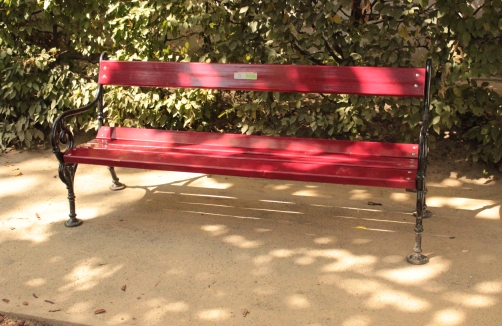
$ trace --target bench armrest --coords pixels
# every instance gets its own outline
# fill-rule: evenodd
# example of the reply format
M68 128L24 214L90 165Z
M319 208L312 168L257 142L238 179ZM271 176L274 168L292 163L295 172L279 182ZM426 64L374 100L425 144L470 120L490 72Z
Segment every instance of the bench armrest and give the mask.
M66 127L65 119L74 116L78 115L94 107L99 102L102 97L103 91L102 85L98 84L98 88L96 92L95 97L89 104L83 107L69 110L64 112L59 116L55 120L52 126L50 136L51 143L53 152L60 163L63 164L64 162L63 155L70 149L74 147L74 136L70 130ZM62 153L61 151L60 144L66 145L66 147Z

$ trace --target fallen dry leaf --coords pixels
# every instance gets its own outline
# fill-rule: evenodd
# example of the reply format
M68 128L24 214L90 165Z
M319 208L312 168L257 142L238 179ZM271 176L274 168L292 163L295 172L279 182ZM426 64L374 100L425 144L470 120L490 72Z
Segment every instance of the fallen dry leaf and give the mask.
M22 172L17 173L19 174L14 175L15 177L20 176L24 175L23 174Z
M39 214L37 213L36 212L36 216L39 220L41 218Z
M8 303L11 301L9 299L5 299L5 298L1 300L4 302Z
M46 302L52 304L56 304L52 301L48 300L43 300Z
M15 227L11 227L10 230L15 230Z
M245 317L251 312L249 310L245 309L243 309L242 314L243 312L243 317Z
M359 229L368 229L364 226L357 226L354 228Z
M34 293L33 292L33 297L38 298L38 296Z
M106 310L104 309L99 309L94 312L96 314L101 314L106 312Z
M371 205L376 206L374 205L382 206L382 204L381 203L371 202L373 201L368 201L368 205Z
M56 309L54 310L50 310L47 312L57 312L62 310L60 309Z
M121 287L122 292L123 291L126 291L126 287L128 286L125 285Z
M24 300L23 305L27 306L28 304L29 306L29 302L25 301Z

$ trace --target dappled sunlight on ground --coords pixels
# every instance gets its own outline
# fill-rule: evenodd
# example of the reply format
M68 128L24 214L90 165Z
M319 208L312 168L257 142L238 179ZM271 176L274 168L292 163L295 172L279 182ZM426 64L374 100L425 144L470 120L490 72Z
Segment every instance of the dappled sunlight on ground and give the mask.
M405 257L413 250L415 194L398 190L211 176L192 174L117 169L118 176L129 187L120 192L109 192L109 172L104 168L81 166L76 176L77 216L85 221L82 226L70 230L62 225L69 213L66 188L54 175L58 165L44 159L33 174L25 164L37 164L35 159L18 166L24 175L13 177L10 170L0 171L0 299L7 298L10 302L0 301L0 309L92 325L321 325L366 326L412 324L434 326L498 325L502 299L502 269L499 260L502 244L500 184L491 178L470 179L454 172L429 182L428 207L436 215L424 221L423 250L430 258L429 264L418 266L406 264ZM98 309L106 309L105 313L94 315ZM55 170L44 173L51 165Z
M502 294L502 281L492 281L494 282L489 281L485 281L475 285L474 287L478 292L486 294Z
M35 243L41 243L49 240L50 237L55 234L51 229L51 225L44 223L36 224L31 221L23 220L15 220L8 221L8 225L12 232L11 232L0 238L0 243L7 241L20 240L24 240L29 241Z
M197 313L198 320L199 319L203 321L220 321L224 320L229 319L231 315L229 311L226 309L217 308L215 309L210 309L201 311Z
M366 326L371 325L371 318L368 316L355 315L350 317L341 324L341 326Z
M26 190L37 186L39 182L37 176L26 176L22 175L17 177L16 182L11 182L14 181L10 178L0 179L0 198L6 196L13 196L13 195L26 193Z
M475 218L482 219L497 220L501 220L501 211L502 213L501 205L493 205L493 207L484 209L482 210L477 214L476 214Z
M450 307L452 308L441 309L433 314L432 322L426 324L427 326L438 325L452 326L457 325L462 325L465 321L466 314L454 307Z
M431 308L431 304L426 300L418 297L406 291L395 289L388 285L379 281L369 279L351 278L342 280L338 277L331 276L321 280L327 283L334 283L349 294L361 298L364 305L370 308L381 310L386 308L389 306L397 310L409 312L417 312L429 310ZM334 279L338 280L335 283Z
M306 309L310 307L311 305L309 301L304 295L295 294L290 296L289 296L286 300L288 306L293 309Z
M451 261L446 260L438 256L432 262L419 268L415 266L405 266L388 270L380 270L375 274L389 281L404 285L417 286L425 284L436 278L440 275L449 271L451 266Z
M390 200L398 202L406 202L412 199L410 194L400 192L402 193L392 193L389 197Z
M495 205L497 202L493 200L487 200L468 198L456 198L436 196L431 196L427 198L427 205L430 207L447 207L455 209L470 210L476 210L481 209Z
M451 172L448 179L447 177L439 182L430 182L427 184L431 187L448 187L461 188L467 185L490 186L494 186L493 182L493 176L484 178L470 179L464 176L460 177L458 172Z
M78 263L73 269L65 278L69 283L59 289L61 292L78 291L87 291L99 285L102 281L104 279L112 277L125 266L121 265L113 266L101 263L102 260L96 257L89 258L82 262ZM98 267L92 267L88 265L94 265Z

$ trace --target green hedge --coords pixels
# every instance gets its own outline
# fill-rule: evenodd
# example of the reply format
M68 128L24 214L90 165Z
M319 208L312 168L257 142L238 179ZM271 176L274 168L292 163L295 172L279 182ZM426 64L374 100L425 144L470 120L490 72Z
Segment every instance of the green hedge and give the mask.
M502 98L478 80L492 77L502 65L501 18L502 1L462 1L456 0L422 1L343 0L339 1L267 0L258 1L234 0L206 1L195 0L143 1L92 0L88 1L22 0L2 0L0 11L0 145L2 149L11 144L29 144L34 140L40 140L56 116L65 110L88 103L95 92L97 62L101 52L107 51L114 60L149 60L311 64L330 65L423 66L427 57L433 58L431 140L444 136L445 132L472 146L471 157L502 166ZM105 114L110 124L175 129L187 129L329 138L414 141L418 133L421 108L417 100L376 99L351 96L224 92L201 90L174 90L126 88L114 88L106 94L105 101L110 104ZM71 124L87 130L97 127L90 112Z

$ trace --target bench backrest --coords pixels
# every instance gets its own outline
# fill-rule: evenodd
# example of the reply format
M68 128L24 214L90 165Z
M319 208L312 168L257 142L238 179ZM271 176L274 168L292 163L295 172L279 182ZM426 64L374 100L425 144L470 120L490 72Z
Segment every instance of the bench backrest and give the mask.
M310 93L347 94L386 96L424 97L426 90L426 68L351 67L265 64L236 64L169 62L123 61L115 61L101 60L99 74L99 84L104 85L186 88L198 88L255 91L290 92Z

